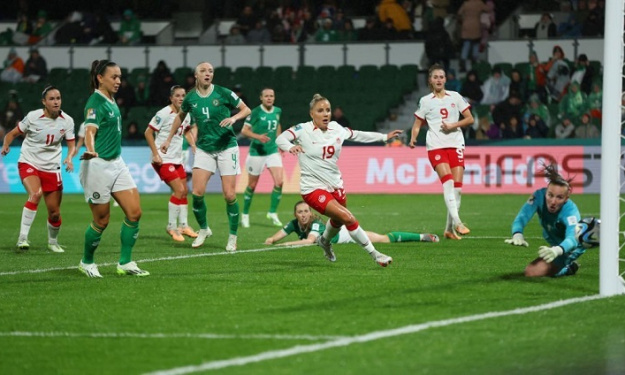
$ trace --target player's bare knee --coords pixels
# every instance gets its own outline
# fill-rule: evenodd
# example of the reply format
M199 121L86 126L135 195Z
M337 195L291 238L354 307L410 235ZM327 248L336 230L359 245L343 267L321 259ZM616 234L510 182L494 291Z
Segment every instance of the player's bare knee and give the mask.
M232 202L236 200L236 193L234 192L224 192L224 198L226 201L227 202Z
M38 205L43 195L41 188L40 190L29 195L29 196L28 200L36 205Z
M140 207L129 211L126 216L131 221L135 221L133 222L139 221L142 215L142 212Z
M60 212L60 211L56 210L58 211L53 211L49 212L48 218L50 222L55 223L59 221L61 217Z
M250 181L248 184L248 190L249 188L252 192L256 189L257 183L257 181Z

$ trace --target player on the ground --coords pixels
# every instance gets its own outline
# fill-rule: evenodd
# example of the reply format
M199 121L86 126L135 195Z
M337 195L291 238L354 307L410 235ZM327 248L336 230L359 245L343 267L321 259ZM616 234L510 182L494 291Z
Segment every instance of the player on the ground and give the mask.
M525 276L532 277L551 276L555 277L573 275L577 272L579 265L575 260L585 253L586 249L577 239L576 229L580 220L580 214L578 208L570 198L570 180L566 180L557 172L557 165L553 164L545 167L544 173L549 182L547 187L536 190L522 207L516 217L512 225L512 238L504 241L509 244L519 246L529 246L523 235L523 231L536 212L543 230L543 236L550 246L539 246L538 258L534 259L525 269Z
M268 245L275 244L293 232L297 234L299 240L279 244L280 246L301 245L312 244L316 243L318 238L325 230L326 225L314 214L312 213L309 205L303 201L298 201L294 207L294 214L295 218L289 222L281 229L272 236L267 238L264 243ZM375 232L365 231L368 238L374 243L415 242L439 242L438 236L434 234L422 234L407 232L390 232L386 234L380 234ZM355 243L345 226L342 226L338 234L331 239L331 243Z
M421 127L427 123L429 128L426 137L426 147L431 165L436 171L443 186L444 197L448 212L444 237L457 240L462 239L458 234L465 235L471 232L461 221L459 215L464 168L464 151L465 147L462 127L468 126L474 123L469 104L460 94L454 91L445 90L446 77L444 67L436 64L429 68L428 82L432 93L420 98L416 112L409 147L414 148ZM459 114L463 115L463 119L459 121Z
M264 88L260 94L261 105L253 109L251 115L247 117L241 133L245 136L252 139L250 144L248 156L246 162L246 169L248 173L248 185L244 194L244 206L241 221L243 228L249 228L249 213L255 189L265 165L270 173L274 183L270 201L270 207L266 217L272 221L273 225L282 226L276 212L282 196L283 172L282 157L275 142L276 137L280 135L281 131L280 119L282 112L281 108L274 106L275 96L274 90L270 88Z
M319 94L315 94L310 103L310 114L312 121L301 123L288 129L279 136L276 141L279 148L292 154L298 156L301 171L300 188L304 201L317 211L329 217L328 223L324 232L319 238L318 244L323 248L326 258L331 261L336 260L330 241L333 237L339 233L341 227L345 225L352 239L367 251L377 264L384 267L392 263L392 258L376 250L366 233L360 226L356 218L347 208L347 198L344 190L342 177L337 164L343 142L347 139L351 141L366 143L379 142L385 142L401 134L401 130L394 130L387 134L350 130L331 120L331 106L329 100Z
M149 272L141 269L131 260L132 252L138 236L141 215L140 198L136 185L121 155L122 117L114 97L121 83L121 68L115 63L108 60L94 60L91 67L90 84L93 91L85 106L85 143L86 151L81 155L80 178L86 200L89 204L94 219L86 230L83 257L79 265L79 270L89 277L96 278L102 277L94 260L94 254L100 242L103 231L108 227L110 216L110 204L111 197L118 202L125 215L121 228L121 245L120 258L117 268L117 274L124 275L148 276Z
M67 156L63 163L68 172L73 171L72 157L75 149L74 122L72 118L61 110L61 92L53 86L47 86L43 91L41 100L43 108L29 112L19 124L5 136L2 151L2 156L8 154L13 140L20 135L24 136L18 163L18 168L21 180L28 194L28 199L22 211L20 231L17 243L17 248L24 251L30 248L28 237L30 229L36 215L39 202L43 196L48 212L47 226L48 230L48 250L57 253L65 252L58 242L58 236L61 225L61 219L60 208L63 188L61 176L62 147L61 142L64 138L69 149Z
M245 103L233 92L226 88L213 84L214 70L213 66L207 62L202 62L195 67L196 88L189 92L184 99L167 138L161 145L160 150L166 154L172 139L188 113L191 113L191 125L197 127L196 150L192 178L193 212L200 226L198 237L192 242L192 247L200 247L212 233L208 225L206 204L204 198L207 183L213 174L219 169L221 177L223 195L226 201L226 207L229 223L229 237L226 247L226 251L236 251L239 216L239 206L236 196L236 176L240 174L239 155L239 149L232 126L236 121L246 118L251 112ZM230 110L237 107L239 112L232 117Z
M184 135L188 135L190 117L189 115L185 118L172 139L167 153L162 153L159 149L162 143L167 139L173 122L178 113L186 92L183 87L175 85L170 88L170 104L157 112L155 116L151 119L145 132L145 137L152 152L152 165L159 176L172 190L168 206L168 221L167 232L175 241L184 242L184 235L195 239L198 235L187 223L188 209L187 192L188 194L186 175L183 159L182 143ZM190 143L194 148L194 142L192 138Z

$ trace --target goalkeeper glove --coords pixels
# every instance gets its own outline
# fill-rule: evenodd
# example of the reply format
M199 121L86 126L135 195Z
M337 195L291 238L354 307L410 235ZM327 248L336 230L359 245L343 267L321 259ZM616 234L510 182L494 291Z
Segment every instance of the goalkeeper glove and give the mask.
M549 247L545 246L540 246L542 247L539 247L538 255L548 263L551 263L554 259L563 254L563 250L562 247L558 246Z
M512 237L511 239L507 239L506 238L505 243L517 246L523 246L528 247L529 245L527 241L526 242L522 233L515 233Z

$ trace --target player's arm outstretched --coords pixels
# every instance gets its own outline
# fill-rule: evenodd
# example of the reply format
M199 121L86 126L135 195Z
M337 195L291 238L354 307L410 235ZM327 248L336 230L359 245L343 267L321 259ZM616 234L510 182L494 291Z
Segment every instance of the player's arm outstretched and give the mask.
M524 205L523 205L512 224L512 238L505 240L505 243L517 246L523 246L527 247L529 246L528 242L524 238L523 231L527 224L529 222L536 212L537 208L535 201L534 195L532 195Z
M402 131L400 130L392 130L387 134L375 132L371 132L352 130L346 130L352 132L351 136L348 140L363 143L386 142L401 135Z
M19 130L17 125L16 127L12 129L9 133L6 134L4 138L3 145L1 153L3 156L8 154L10 151L10 146L14 139L22 133Z

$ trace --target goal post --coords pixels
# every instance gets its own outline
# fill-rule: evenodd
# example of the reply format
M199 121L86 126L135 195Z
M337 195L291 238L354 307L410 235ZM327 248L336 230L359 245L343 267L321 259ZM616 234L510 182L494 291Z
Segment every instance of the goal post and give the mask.
M625 167L621 158L621 116L622 80L616 77L623 77L624 57L624 21L625 9L623 0L607 0L605 14L603 89L601 151L601 167L600 212L601 221L600 258L600 295L607 296L625 294L625 287L621 273L625 266L619 256L621 238L625 241L625 231L620 231L620 223L621 215L620 211L621 203L625 202L621 197L620 192L625 173Z

